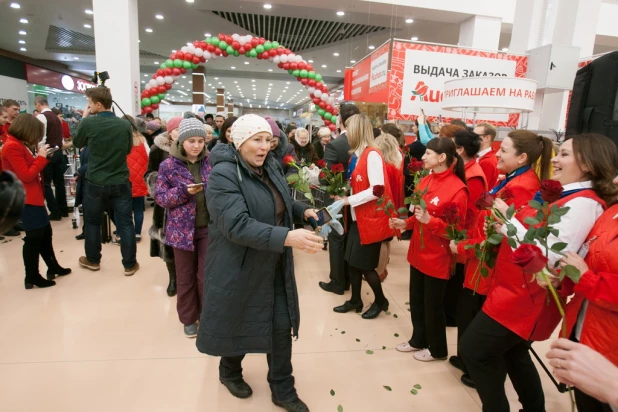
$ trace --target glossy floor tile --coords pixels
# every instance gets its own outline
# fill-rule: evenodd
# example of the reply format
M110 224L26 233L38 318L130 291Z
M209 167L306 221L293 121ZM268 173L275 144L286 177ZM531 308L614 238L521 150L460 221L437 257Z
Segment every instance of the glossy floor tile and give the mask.
M59 280L57 286L47 289L24 290L23 282L22 242L20 238L6 238L9 242L0 244L0 410L4 412L23 411L35 412L182 411L190 412L281 411L270 402L265 354L248 356L243 364L245 377L254 389L254 396L247 400L234 399L218 381L218 359L200 354L195 347L195 340L185 338L175 309L176 299L166 297L167 273L162 260L150 257L147 235L138 246L138 258L141 268L133 277L124 277L119 246L103 245L102 271L92 272L78 268L77 260L83 253L83 243L74 239L78 230L72 230L70 220L53 222L55 250L60 264L73 268L73 274ZM408 301L409 266L406 261L408 242L394 240L388 277L383 285L390 304L389 314L368 322L355 313L337 314L331 310L349 297L326 293L318 287L318 280L328 280L328 251L311 256L295 252L297 278L301 303L300 337L294 344L294 372L298 393L314 412L335 412L340 404L346 412L381 411L481 411L477 392L464 386L458 381L461 373L446 362L423 363L394 350L394 346L410 337L411 325ZM568 396L559 393L539 366L545 390L547 412L570 410ZM516 394L507 380L507 389L512 411L520 410ZM456 352L456 329L448 328L449 354ZM366 308L374 300L371 291L365 284L362 295ZM548 342L535 344L536 351L544 357ZM422 385L416 396L410 392L415 384ZM147 209L145 228L149 223L153 209ZM41 261L41 274L47 269Z

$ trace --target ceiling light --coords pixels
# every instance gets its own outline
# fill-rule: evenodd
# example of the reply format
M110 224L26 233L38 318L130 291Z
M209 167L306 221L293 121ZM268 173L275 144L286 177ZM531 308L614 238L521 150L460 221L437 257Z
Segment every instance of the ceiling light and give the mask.
M239 82L235 81L233 82L236 84Z
M414 36L416 37L412 37L411 40L414 41L418 41L418 37Z
M24 18L22 18L21 20L20 18L20 23L27 24L28 22L28 20Z
M234 70L237 68L235 66L231 66L231 69Z
M212 34L208 33L203 34L206 36L204 37L211 37L211 35Z
M369 48L371 50L375 49L375 46L371 45L367 48Z
M338 11L336 14L339 16L343 16L346 14L342 11Z
M20 5L17 3L11 3L10 7L16 9L20 9Z
M504 52L508 52L509 49L507 48L502 48L503 53Z
M25 44L27 43L23 40L19 40L18 43L21 44Z
M185 77L183 74L182 79L186 79L186 75Z
M79 60L79 57L75 57L72 59L76 60Z
M93 27L89 24L84 24L84 27L89 29Z
M174 49L173 48L172 53L176 53L178 51Z
M414 22L415 21L411 18L409 18L404 21L409 24Z
M194 3L194 0L186 0L187 3Z
M308 63L312 63L315 61L311 60L308 60Z
M340 56L339 55L339 53L336 52L332 54L335 56L336 57Z
M272 69L268 69L269 72L272 72L274 70Z
M155 65L159 65L160 63L157 61L154 62Z
M85 12L87 14L92 15L93 13L94 12L90 9L86 9Z
M148 74L144 74L144 77L148 77Z
M151 33L154 31L150 28L146 28L145 31L149 33Z
M219 78L217 77L215 77L214 80L219 80Z
M144 79L143 81L142 79L141 83L145 83Z
M335 72L340 73L341 73L341 70L338 70Z
M273 84L271 83L269 83L269 86L273 86Z
M250 81L254 82L257 80L253 79Z
M244 62L245 65L249 65L251 63L247 61Z
M19 30L19 35L27 35L27 32L22 30L20 32Z
M290 83L291 82L287 82L285 83L289 85Z
M270 4L264 4L263 8L264 7L266 9L272 9L272 5Z
M23 52L27 51L27 49L22 47L21 49L20 47L20 51L25 51Z
M327 68L327 65L323 64L325 65L320 66L323 68Z
M154 17L156 17L156 19L163 20L164 18L164 16L160 14L158 14Z

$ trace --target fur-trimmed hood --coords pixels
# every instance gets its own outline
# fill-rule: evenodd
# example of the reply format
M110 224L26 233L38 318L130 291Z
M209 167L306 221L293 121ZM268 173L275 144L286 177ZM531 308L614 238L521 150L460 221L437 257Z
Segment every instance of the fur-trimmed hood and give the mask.
M168 132L164 132L164 133L157 135L154 139L154 144L162 150L163 150L169 153L172 144L172 140L171 137Z

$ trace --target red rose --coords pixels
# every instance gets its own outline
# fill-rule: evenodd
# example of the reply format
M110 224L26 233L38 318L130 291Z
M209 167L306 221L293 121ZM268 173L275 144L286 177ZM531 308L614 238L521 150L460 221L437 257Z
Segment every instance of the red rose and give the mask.
M544 180L541 185L540 190L542 199L548 203L552 203L558 200L561 196L563 191L563 187L558 181L550 180Z
M289 166L295 164L296 160L293 155L286 155L285 157L284 155L283 162L284 164Z
M493 206L494 200L493 196L486 192L475 202L475 207L480 210L484 210L491 209Z
M333 164L331 167L331 172L336 173L340 173L344 172L344 169L343 164L339 163L340 164Z
M385 188L383 185L376 185L374 186L373 187L373 195L379 198L384 194Z
M444 209L443 213L443 217L446 223L450 225L456 225L458 221L459 217L459 210L457 206L453 203L451 203Z
M326 179L327 177L326 173L322 172L320 172L319 175L319 179Z
M317 166L322 169L326 167L326 164L324 160L320 159L319 161L318 159Z
M408 169L410 173L415 173L419 172L423 170L424 166L423 162L416 159L412 159L408 165Z
M403 150L405 154L406 153L410 153L410 149L409 146L404 146Z
M534 274L540 272L544 268L548 261L548 260L544 255L542 251L538 246L529 244L522 244L512 253L512 263L522 268L523 272L527 274Z
M513 199L515 197L511 189L507 187L504 187L500 192L498 196L500 199L506 202Z

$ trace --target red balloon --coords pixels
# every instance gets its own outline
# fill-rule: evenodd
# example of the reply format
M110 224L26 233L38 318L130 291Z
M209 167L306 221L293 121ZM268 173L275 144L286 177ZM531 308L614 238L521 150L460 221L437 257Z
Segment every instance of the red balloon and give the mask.
M256 58L259 60L262 60L262 54L257 54Z
M162 85L157 88L159 94L166 93L167 89L166 90L165 86Z
M260 40L259 39L254 37L254 38L251 39L251 44L254 48L255 47L260 44Z
M329 120L324 120L324 125L326 126L328 126L333 123Z
M176 54L177 59L184 60L184 57L185 53L181 51L177 51Z
M153 110L155 110L159 108L159 104L157 103L153 104L151 106Z
M173 73L173 72L172 68L165 68L164 71L165 75L168 76L172 75Z
M320 98L315 97L312 99L313 103L318 105L322 102Z
M308 79L306 78L301 78L300 80L301 84L306 85L307 85L308 81Z
M160 77L165 76L165 73L163 69L159 69L156 71L156 75L159 76L157 77L162 76Z
M243 47L244 47L246 51L248 51L254 48L254 47L251 42L247 42Z
M190 61L192 61L194 56L192 55L194 54L189 53L185 53L184 58L183 60Z
M195 47L199 47L200 43L201 42L197 40L192 43L194 46Z
M172 88L172 84L167 84L167 83L163 86L167 89L165 90L170 90Z
M286 70L290 70L290 63L283 63L283 69Z
M270 57L270 56L268 51L264 51L262 54L262 59L268 60Z
M331 123L329 126L328 126L331 131L335 131L337 127L336 126L336 125Z
M259 39L259 44L263 44L262 45L266 42L266 39L262 37L262 38Z
M278 62L278 67L282 69L284 68L284 63L280 62L279 64Z
M156 80L157 78L157 74L156 73L152 75L152 79Z
M307 63L303 61L299 63L298 64L298 69L301 70L306 69L307 65Z
M232 44L233 49L235 50L239 50L241 46L239 42L237 41L233 41Z
M335 109L329 104L327 104L325 108L326 111L332 113L332 111Z
M143 108L143 111L147 113L150 113L154 110L153 109L151 106L147 106Z
M186 74L187 72L188 71L184 68L180 68L181 74Z
M201 63L201 61L200 57L194 56L192 62L194 63L192 64L197 64Z
M308 81L308 85L311 87L315 87L316 83L315 79L309 79Z
M173 54L170 54L169 58L172 60L175 60L177 57L176 53L171 53Z
M200 56L202 57L199 57L201 63L202 62L206 62L206 58L204 56Z
M206 48L208 52L209 51L211 53L215 52L216 48L217 49L214 45L210 44L208 44Z
M172 70L172 74L175 76L179 76L181 74L181 70L178 68L173 68Z
M206 49L208 44L206 42L202 41L200 42L199 43L199 48L204 49Z
M242 45L238 50L238 51L240 55L244 55L247 51Z
M225 57L229 56L227 55L229 54L225 51L222 51L222 55Z
M214 52L217 56L221 56L222 54L222 53L221 49L217 48L215 48Z
M335 108L332 113L332 115L337 116L339 113L337 109Z
M219 41L220 40L224 40L226 36L225 34L222 33L218 34Z
M307 64L306 69L308 71L312 71L314 70L312 65L311 64Z
M277 55L281 55L284 54L285 50L282 46L279 46L276 51L277 51Z
M290 62L290 69L293 70L297 70L298 68L298 64L296 62L292 62L291 64Z
M290 49L286 48L285 50L285 54L291 54L292 52Z
M277 53L276 49L270 49L269 51L269 55L272 57L274 57L278 54Z
M229 45L233 43L234 41L232 37L233 36L228 35L226 36L225 37L225 42Z
M143 98L146 98L150 96L149 91L150 90L143 90L141 94L142 99Z
M327 103L323 101L320 101L318 104L320 108L325 109L327 105Z
M297 82L298 80L300 82L302 79L302 77L298 76L297 78Z

